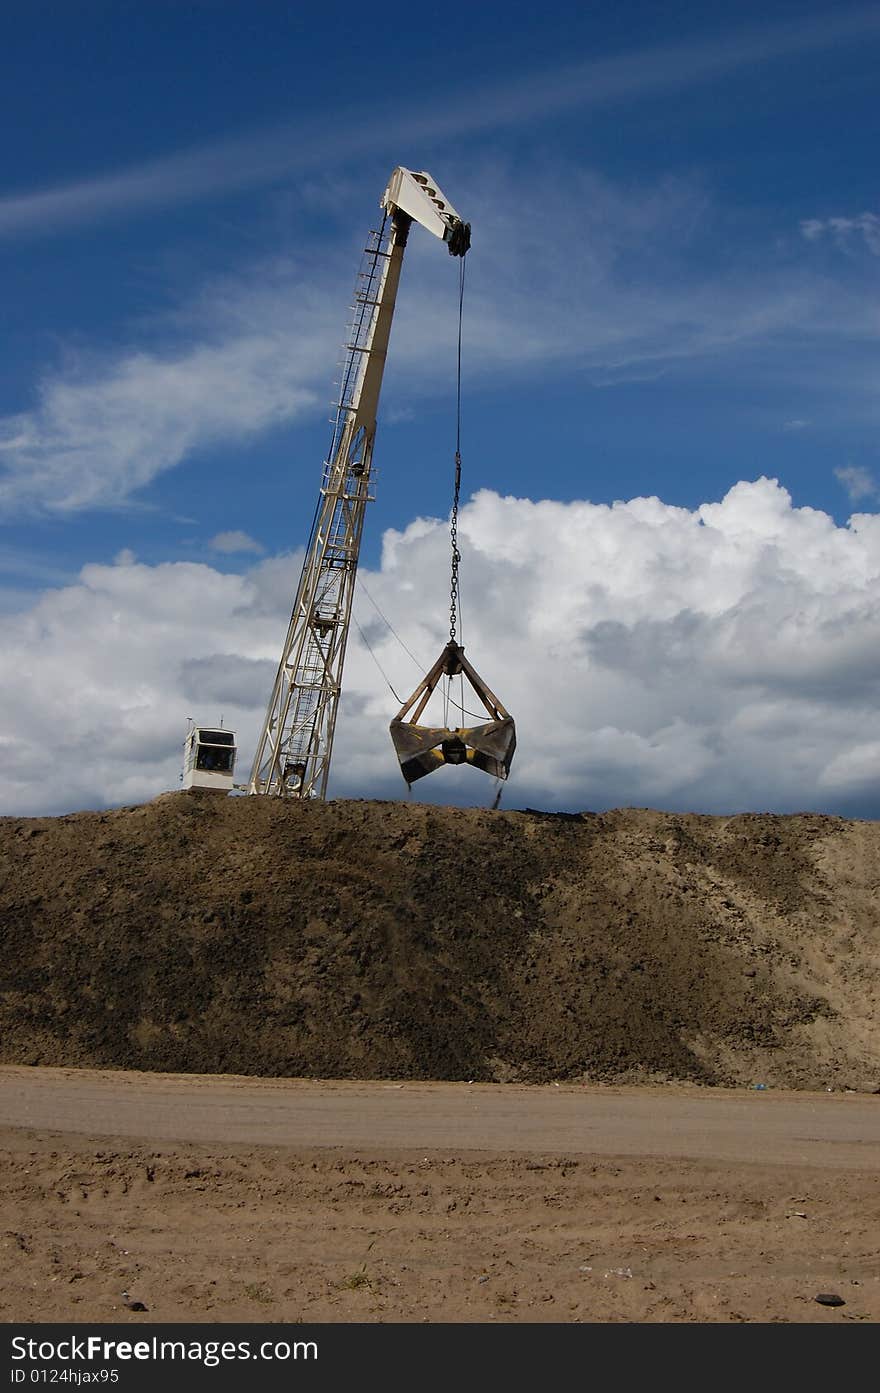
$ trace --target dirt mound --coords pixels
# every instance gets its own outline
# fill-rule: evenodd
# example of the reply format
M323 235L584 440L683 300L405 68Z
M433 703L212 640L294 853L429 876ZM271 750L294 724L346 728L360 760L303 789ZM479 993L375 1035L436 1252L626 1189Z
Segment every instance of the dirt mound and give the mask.
M392 802L282 803L276 800L173 794L140 807L52 818L0 819L0 919L5 947L0 972L0 1062L339 1078L678 1080L794 1087L875 1089L880 1081L880 1039L877 1034L880 865L880 825L812 815L713 818L625 808L599 816L465 810Z

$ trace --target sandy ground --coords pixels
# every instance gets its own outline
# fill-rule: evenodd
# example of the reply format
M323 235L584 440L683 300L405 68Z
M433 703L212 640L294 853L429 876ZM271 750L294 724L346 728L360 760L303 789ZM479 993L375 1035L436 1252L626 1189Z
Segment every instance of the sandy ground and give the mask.
M808 815L711 818L624 808L600 815L439 808L401 803L202 799L174 793L145 806L52 818L0 818L0 1320L8 1322L872 1322L880 1319L880 825Z
M307 1078L650 1084L685 1080L706 1085L871 1091L879 1085L880 825L811 815L706 817L625 808L601 815L487 811L390 802L207 798L171 793L146 806L49 818L0 818L0 1063Z
M386 1083L333 1083L7 1068L0 1070L0 1243L0 1320L12 1321L499 1322L874 1322L880 1314L880 1098L862 1095L734 1091L683 1086L653 1088ZM837 1294L844 1303L830 1308L814 1301L821 1292Z

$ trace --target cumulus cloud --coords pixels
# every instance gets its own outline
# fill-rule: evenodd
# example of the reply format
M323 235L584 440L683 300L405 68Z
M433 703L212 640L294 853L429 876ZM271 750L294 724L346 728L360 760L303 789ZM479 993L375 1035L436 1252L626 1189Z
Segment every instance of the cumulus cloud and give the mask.
M842 528L823 512L797 507L773 479L738 484L721 500L689 510L644 497L608 506L519 499L480 491L461 510L463 638L469 658L517 720L518 747L504 805L575 809L637 804L708 811L817 809L876 815L880 706L880 515L858 513ZM241 777L246 776L283 640L301 557L258 561L244 577L192 564L86 566L76 584L46 592L28 611L0 618L6 663L1 681L0 807L9 814L139 801L176 785L186 718L223 721L239 734ZM373 603L355 602L371 648L399 695L408 695L447 638L449 540L446 522L421 518L385 536L380 570L363 574ZM355 629L349 647L331 780L334 796L405 797L387 732L398 703ZM414 799L489 802L494 785L471 770L449 768L415 786ZM390 620L412 657L377 619L375 606Z

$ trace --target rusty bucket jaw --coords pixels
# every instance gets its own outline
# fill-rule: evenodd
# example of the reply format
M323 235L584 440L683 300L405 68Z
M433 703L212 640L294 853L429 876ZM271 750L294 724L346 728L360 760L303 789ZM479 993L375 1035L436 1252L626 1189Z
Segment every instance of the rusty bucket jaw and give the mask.
M465 658L463 648L450 640L434 665L390 725L390 732L404 777L409 785L443 765L467 763L500 779L507 779L516 745L515 722ZM457 676L460 672L466 676L490 718L487 723L467 728L449 728L422 726L417 723L442 676Z

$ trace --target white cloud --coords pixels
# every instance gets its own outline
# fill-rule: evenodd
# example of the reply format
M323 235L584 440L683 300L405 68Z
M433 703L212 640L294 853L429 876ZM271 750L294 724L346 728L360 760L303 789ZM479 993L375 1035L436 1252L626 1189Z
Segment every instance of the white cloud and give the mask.
M18 812L142 801L164 788L176 787L186 718L253 722L277 664L264 659L281 640L283 604L289 604L297 565L290 556L257 565L246 579L202 565L177 563L149 567L122 553L115 566L86 565L75 585L45 592L29 609L0 619L0 642L6 659L0 679L0 790L0 806ZM217 683L216 669L228 667L228 681Z
M30 505L61 514L89 507L116 506L192 452L210 445L221 446L293 419L316 401L312 391L295 380L294 344L282 348L269 337L253 337L216 346L200 345L174 358L134 353L95 377L50 380L44 385L39 411L18 420L22 432L14 443L0 435L0 458L6 469L0 483L0 507L9 512Z
M809 219L801 222L801 233L807 241L816 242L828 234L842 251L851 249L854 243L860 243L875 256L880 256L880 216L869 212L864 212L857 217L845 217L837 216L824 219Z
M826 224L821 220L814 219L801 220L800 229L803 237L809 241L816 241L820 239L824 233Z
M830 334L837 340L833 362L844 367L848 394L861 391L874 411L875 383L860 385L844 349L849 337L860 355L877 330L871 299L789 265L766 270L762 250L712 266L719 214L704 189L686 180L660 180L653 186L618 187L588 170L548 162L527 174L530 198L543 211L540 225L522 222L522 170L493 166L470 169L449 185L475 227L466 293L464 363L468 386L551 371L577 375L596 385L684 370L725 355L728 380L735 355L763 388L776 371L790 384L811 349L818 355L828 387ZM222 452L326 409L354 265L349 238L322 244L318 265L279 259L203 285L176 313L150 325L150 351L135 343L116 356L69 355L64 370L44 374L33 410L0 419L0 511L61 513L124 505L179 463L210 448L222 467ZM423 397L452 391L457 325L456 269L430 236L412 236L408 247L405 291L398 301L383 408L385 420L405 420Z
M331 329L326 295L295 268L280 262L231 283L217 283L178 314L168 328L169 346L148 352L135 347L116 357L85 358L42 380L36 409L0 420L0 511L10 514L26 510L62 514L123 505L158 476L200 450L225 450L266 430L293 422L326 400L326 381L335 360L338 330ZM184 331L191 339L182 346L178 341ZM289 314L285 323L279 302Z
M834 472L835 476L845 489L851 501L855 501L877 495L878 491L877 483L869 470L863 466L849 466L835 468Z
M834 793L862 790L876 797L876 792L880 784L880 740L854 745L830 761L820 776L820 787Z
M768 267L765 245L740 246L735 257L718 251L726 243L725 216L708 189L694 179L662 178L651 184L613 183L589 168L548 160L525 175L521 167L495 165L461 173L448 183L473 225L473 250L468 259L463 357L469 384L492 375L547 371L579 373L597 387L710 365L724 355L728 365L735 354L764 385L774 372L791 384L809 351L818 349L827 372L828 337L875 336L876 324L872 303L800 264L797 256ZM408 252L407 287L396 312L392 355L424 370L427 345L435 373L454 361L456 318L442 262L422 239L412 238ZM525 182L542 215L540 223L524 225L520 191Z
M722 501L687 510L647 497L607 506L507 498L481 491L461 510L463 635L469 658L517 719L518 748L503 805L577 809L636 803L710 811L756 808L878 812L875 771L880 733L880 515L856 514L844 528L816 509L797 508L774 480L737 484ZM261 561L243 578L196 565L85 567L77 584L45 593L27 612L0 618L3 652L0 805L9 814L140 800L176 785L186 719L223 720L238 733L245 778L287 623L299 558ZM446 523L417 518L405 531L386 534L381 571L364 575L372 597L426 669L446 639L449 545ZM330 788L338 796L405 796L386 728L398 705L353 629ZM401 696L408 695L423 672L358 599L377 657ZM489 802L494 785L471 770L444 769L415 787L413 797Z
M218 533L208 543L210 549L222 554L254 553L259 554L265 550L261 544L244 531L238 530L231 530Z
M328 109L305 121L178 152L126 169L24 194L0 196L0 237L35 232L45 235L80 224L261 186L314 169L324 170L331 161L358 159L387 150L389 131L398 128L401 103L408 109L404 135L410 148L459 140L461 136L528 124L572 110L613 105L659 96L802 53L829 52L833 45L861 41L876 36L880 27L875 6L865 6L782 22L729 31L724 34L573 63L549 71L513 74L501 83L481 82L478 102L471 92L446 88L439 108L434 90L423 105L417 90L396 90L394 105L366 115L362 106L354 110Z

